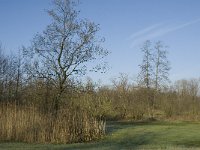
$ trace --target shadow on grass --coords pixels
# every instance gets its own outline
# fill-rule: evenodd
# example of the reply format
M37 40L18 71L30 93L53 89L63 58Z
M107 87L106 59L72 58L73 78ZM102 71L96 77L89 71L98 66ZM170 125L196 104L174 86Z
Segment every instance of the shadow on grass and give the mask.
M136 149L140 146L143 145L147 145L151 143L151 138L153 138L151 134L153 133L146 133L144 134L143 134L138 137L125 136L124 138L116 139L104 140L100 142L96 143L93 143L83 144L71 146L65 148L61 148L58 150L62 150L66 149L69 150L80 149L85 150L98 149L107 150L114 149L112 150L125 149Z
M82 149L86 150L87 149L104 149L108 150L113 149L113 150L120 149L136 149L143 145L146 145L151 144L152 140L152 139L157 138L157 134L156 134L153 132L146 132L135 135L135 133L131 133L127 135L126 136L126 132L122 134L118 137L116 138L111 135L113 135L119 131L122 130L128 130L128 128L129 128L133 129L138 127L139 126L143 126L154 125L158 124L159 125L168 125L162 122L152 121L131 122L126 122L120 121L122 122L108 122L107 127L107 132L108 136L104 139L100 141L95 143L91 143L76 145L72 145L67 148L67 149L71 150L78 149ZM64 147L63 150L65 149Z
M153 125L166 126L183 126L187 125L188 122L174 122L162 121L156 120L146 119L148 120L136 121L113 121L107 122L107 126L106 133L109 134L110 134L117 131L121 129L124 129L129 127L134 128L135 126L135 128L139 126L149 126Z

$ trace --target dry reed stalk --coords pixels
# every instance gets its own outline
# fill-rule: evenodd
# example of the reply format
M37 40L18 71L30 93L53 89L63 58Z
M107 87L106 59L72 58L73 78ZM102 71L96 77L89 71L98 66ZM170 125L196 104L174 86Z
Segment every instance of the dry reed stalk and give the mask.
M56 118L50 114L45 114L41 113L39 109L33 106L28 107L26 106L17 106L14 104L0 104L0 141L16 141L32 143L66 143L79 142L90 141L99 138L105 134L105 121L98 121L84 110L64 109L60 110L58 115Z

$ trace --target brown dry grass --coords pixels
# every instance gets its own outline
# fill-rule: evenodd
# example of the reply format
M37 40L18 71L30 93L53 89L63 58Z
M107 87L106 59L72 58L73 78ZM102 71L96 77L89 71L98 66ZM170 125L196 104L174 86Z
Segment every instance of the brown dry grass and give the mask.
M105 122L97 120L86 112L82 110L75 110L64 109L60 110L56 118L51 114L45 114L39 111L40 110L33 106L26 107L28 106L17 106L13 104L0 104L0 141L13 141L33 143L67 143L88 141L96 139L101 137L105 132Z

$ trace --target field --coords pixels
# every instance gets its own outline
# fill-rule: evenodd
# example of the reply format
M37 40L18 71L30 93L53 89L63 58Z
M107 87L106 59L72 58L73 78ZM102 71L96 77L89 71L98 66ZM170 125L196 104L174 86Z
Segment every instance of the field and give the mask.
M200 149L200 123L194 122L160 122L154 121L156 122L109 122L109 125L107 127L107 136L100 140L95 142L90 143L68 144L55 145L51 144L37 144L15 143L0 143L0 150L7 149L15 150L18 149L26 149L30 150L35 149L43 150L44 149L69 150L80 149L87 150L91 150L95 149L104 150L129 149L127 150L136 149L168 149L173 150Z

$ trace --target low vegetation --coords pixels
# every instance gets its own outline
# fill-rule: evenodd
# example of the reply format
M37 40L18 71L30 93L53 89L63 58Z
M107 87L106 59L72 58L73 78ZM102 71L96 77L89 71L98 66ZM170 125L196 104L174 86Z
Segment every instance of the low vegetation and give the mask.
M42 145L44 144L36 144L14 143L0 143L0 149L30 149L28 150L35 149L55 149L59 150L64 149L81 149L85 150L88 149L110 150L125 149L129 150L156 149L182 150L190 149L193 150L200 148L200 138L199 123L191 122L153 122L110 122L107 129L108 135L101 140L96 142L88 143L84 143L64 145L65 144L58 145L48 144Z

